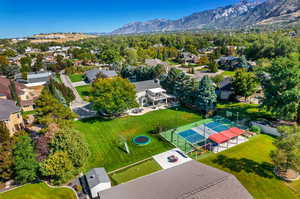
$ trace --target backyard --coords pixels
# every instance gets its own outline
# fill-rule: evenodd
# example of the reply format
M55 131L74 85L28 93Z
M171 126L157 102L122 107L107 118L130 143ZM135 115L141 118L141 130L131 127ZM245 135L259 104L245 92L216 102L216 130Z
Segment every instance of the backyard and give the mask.
M151 159L150 159L143 162L133 166L117 172L110 174L110 177L112 181L112 184L115 185L123 183L137 178L143 176L153 173L157 171L161 170L161 168L155 160Z
M271 151L275 149L273 142L275 139L269 136L265 135L258 135L247 142L217 154L213 154L206 156L199 161L203 163L225 171L231 173L236 176L239 180L256 199L281 199L285 198L294 199L298 198L296 191L299 187L300 181L288 184L278 179L273 173L273 166L269 155ZM292 186L294 189L293 191Z
M150 157L154 155L168 150L175 147L164 141L157 135L150 134L155 128L155 127L163 125L163 127L170 129L179 126L200 120L202 117L194 113L184 109L174 110L176 109L166 109L168 110L163 110L151 112L142 116L134 117L125 117L112 120L91 119L78 121L75 122L75 126L81 133L88 144L91 154L86 166L85 171L95 167L104 167L109 171L111 171ZM147 135L151 137L152 141L151 143L145 146L137 146L130 140L137 135ZM125 152L123 147L119 144L120 136L124 137L127 141L130 151L130 155Z
M36 184L28 184L21 187L4 193L0 193L0 199L76 199L76 197L74 193L71 189L63 188L51 188L47 185L44 183L40 183Z

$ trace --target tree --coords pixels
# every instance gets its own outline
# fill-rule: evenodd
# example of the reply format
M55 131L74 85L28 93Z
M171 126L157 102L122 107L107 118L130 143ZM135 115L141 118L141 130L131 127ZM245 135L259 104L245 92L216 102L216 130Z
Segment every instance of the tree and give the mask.
M236 71L235 74L233 81L233 86L235 94L235 95L239 95L245 97L245 100L250 96L256 92L258 84L256 76L254 73L247 72L243 69L240 69Z
M78 132L72 128L64 128L55 134L55 135L51 143L51 149L53 152L62 151L67 153L75 168L81 168L86 162L89 156L89 151L87 146Z
M9 130L4 122L0 122L0 143L2 143L10 140L10 134Z
M50 177L54 184L61 184L65 182L71 178L73 174L74 170L74 168L72 162L68 156L69 155L65 152L55 152L55 153L51 155L45 160L41 163L41 171L42 175L46 177Z
M34 151L31 138L28 136L21 136L17 143L16 142L16 147L13 154L14 154L14 167L16 175L16 179L19 183L23 184L31 182L35 180L37 176L37 172L39 166L36 160L36 155Z
M198 64L201 65L207 65L209 62L208 56L204 55L206 56L201 56L199 60L198 59Z
M135 65L137 62L138 55L137 54L137 50L133 48L127 48L127 50L126 48L124 52L125 56L124 54L126 60L128 64L133 65Z
M158 65L154 67L154 74L155 78L158 78L165 73L166 73L166 69L165 66L164 66L160 64L158 64Z
M196 105L198 108L206 113L207 113L212 110L214 110L217 102L217 96L215 91L215 87L213 84L212 80L206 75L201 79L198 90L196 92Z
M36 101L37 110L37 114L39 121L45 123L45 119L48 123L53 122L48 120L53 120L54 120L59 123L59 122L63 122L65 120L71 120L77 117L76 116L68 107L67 107L60 103L57 99L53 97L47 88L45 88L42 92L40 96Z
M24 56L26 57L22 57L20 60L21 66L21 72L30 72L32 70L31 67L32 63L32 59L28 56Z
M0 143L0 181L6 181L12 178L14 172L13 167L13 146L14 144L11 139L7 141L3 142Z
M37 160L40 162L46 159L50 153L50 149L49 145L50 141L50 138L44 135L43 135L39 136L39 137L35 139L35 148L37 155Z
M217 75L213 77L212 76L212 81L216 84L217 88L220 88L220 85L222 81L224 81L225 78L224 77L222 74L218 74L220 75Z
M42 54L38 54L36 60L36 61L33 66L32 69L34 72L40 71L43 67L43 55Z
M210 71L210 72L214 73L218 72L218 67L219 67L217 62L215 60L213 56L210 56L209 58L208 67Z
M125 111L132 108L137 107L135 86L125 79L118 77L112 78L105 78L107 79L100 78L93 82L92 87L92 98L91 100L94 104L94 108L99 111L109 116L116 116L121 114Z
M298 56L292 57L287 58L278 58L272 61L272 65L264 69L260 79L263 87L264 92L263 105L265 105L270 112L274 113L278 117L282 119L293 120L297 120L298 124L300 123L300 67L299 60Z
M276 150L271 152L271 157L273 162L276 167L277 171L280 171L287 172L288 169L292 169L300 173L300 128L296 126L292 127L283 127L279 128L280 133L282 134L280 138L279 139L275 141Z

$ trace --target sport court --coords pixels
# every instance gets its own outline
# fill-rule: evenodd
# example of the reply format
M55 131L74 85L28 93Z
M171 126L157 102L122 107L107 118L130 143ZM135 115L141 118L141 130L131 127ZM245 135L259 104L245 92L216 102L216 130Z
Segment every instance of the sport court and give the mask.
M196 148L201 147L206 150L209 150L216 153L227 149L248 140L242 136L245 132L240 126L223 117L217 116L210 119L203 120L165 132L161 134L167 140L187 153L188 152L192 151Z

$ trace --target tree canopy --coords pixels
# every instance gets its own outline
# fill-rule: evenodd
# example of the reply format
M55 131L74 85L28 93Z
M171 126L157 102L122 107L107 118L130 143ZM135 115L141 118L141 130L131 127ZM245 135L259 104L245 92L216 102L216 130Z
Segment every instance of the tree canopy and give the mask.
M126 79L119 77L115 77L113 78L99 78L93 82L92 87L92 96L91 100L94 106L94 109L100 112L109 116L117 116L123 113L127 110L138 106L136 99L136 93L135 86Z
M263 103L267 108L269 110L275 114L280 118L290 120L296 120L300 123L300 67L299 56L292 56L286 57L278 58L272 61L272 65L265 68L261 75L261 80L264 92L264 96Z

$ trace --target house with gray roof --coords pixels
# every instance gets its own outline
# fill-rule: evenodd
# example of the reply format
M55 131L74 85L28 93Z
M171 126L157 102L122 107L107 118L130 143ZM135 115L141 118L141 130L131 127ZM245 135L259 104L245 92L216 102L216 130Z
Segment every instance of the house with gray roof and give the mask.
M93 168L95 169L91 169L85 176L86 183L88 186L90 194L92 198L96 198L98 196L98 192L105 190L111 187L111 182L104 168Z
M29 87L38 86L44 85L48 83L53 74L51 73L53 72L32 72L27 74L27 78L25 80L22 75L23 74L17 74L16 77L15 76L17 82L22 83Z
M147 81L134 82L133 84L135 85L136 89L136 97L137 101L141 107L150 106L155 106L158 104L163 104L168 105L168 102L175 101L175 97L167 94L165 90L161 87L159 80L145 80Z
M21 108L17 106L15 101L4 99L0 99L0 122L3 122L6 126L9 131L11 136L15 135L13 134L22 129L23 129L24 125L24 122L21 113Z
M101 73L104 77L109 78L117 76L117 73L115 71L111 70L105 70L95 69L91 69L93 70L89 70L85 72L85 76L87 81L90 83L97 79L98 74L100 74Z
M193 160L186 163L145 176L129 182L115 186L111 188L98 193L100 199L254 199L250 194L237 179L234 175L216 169Z

